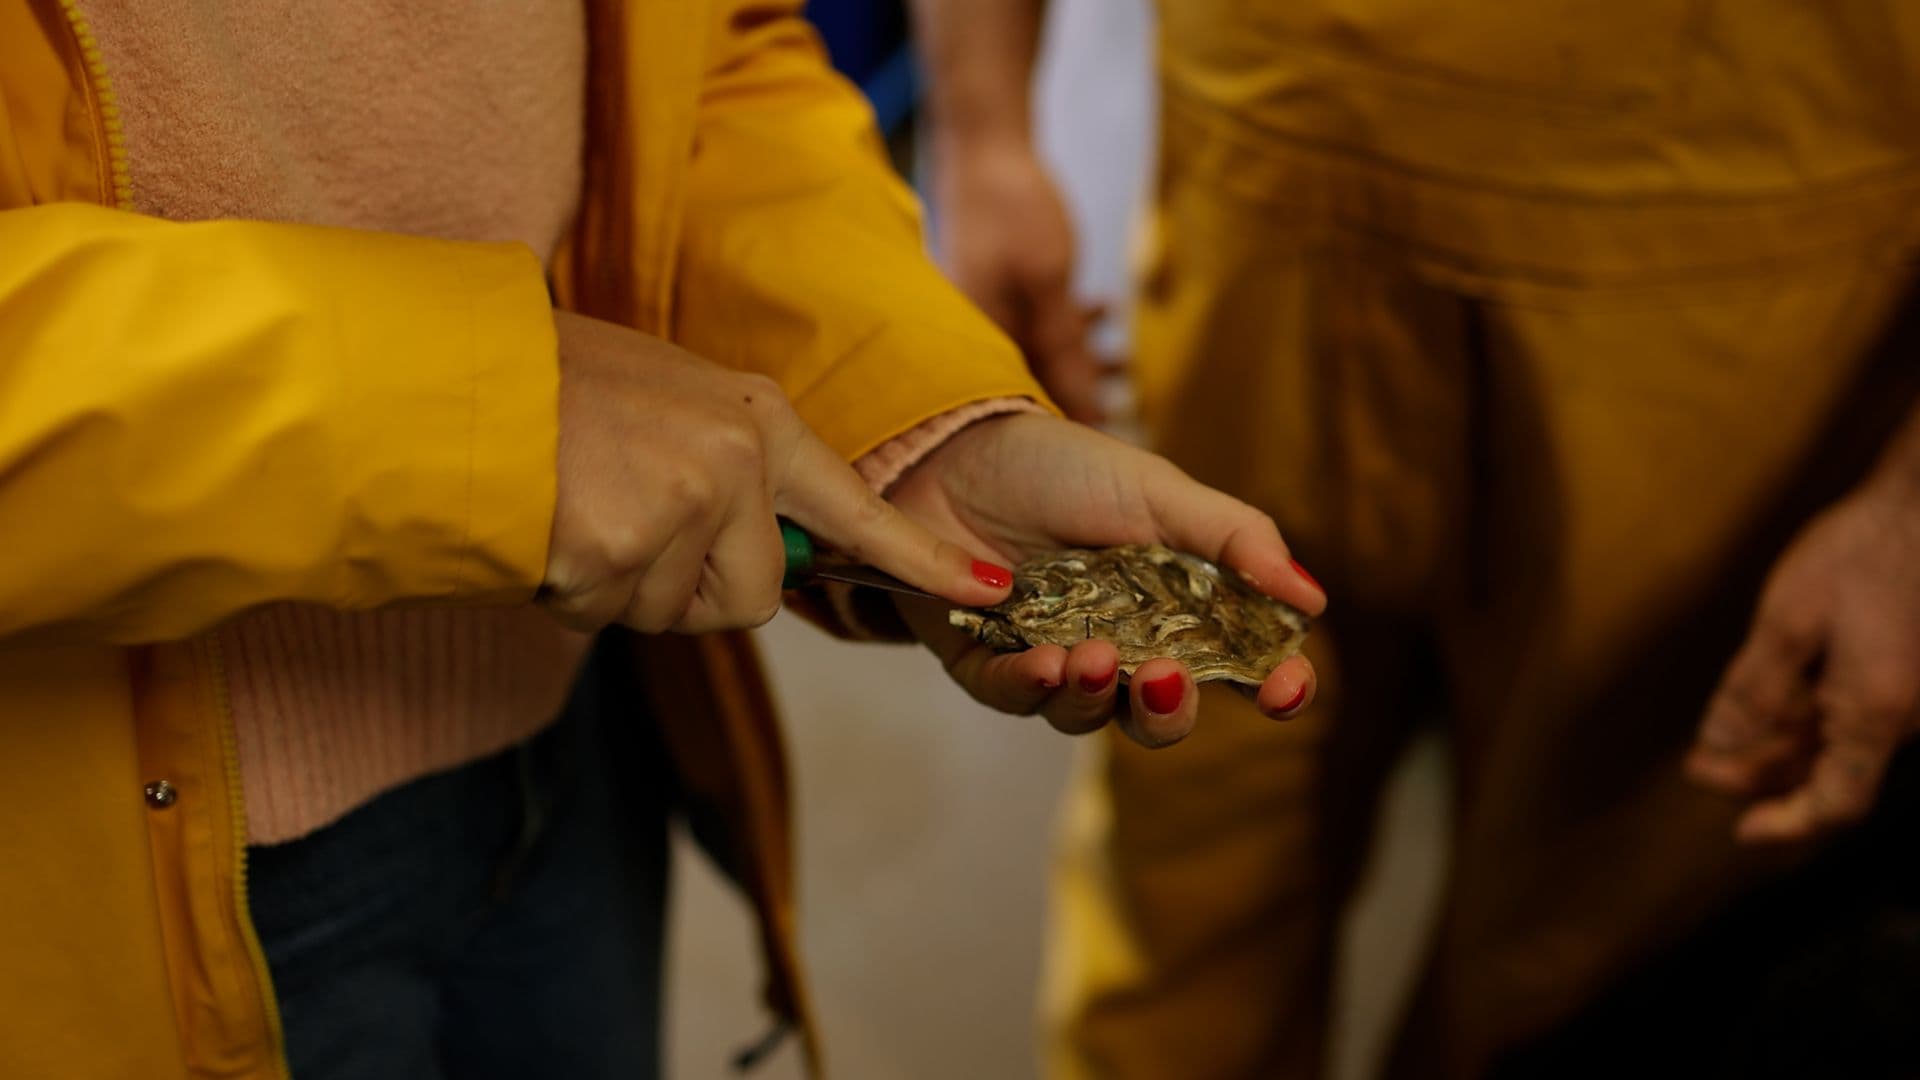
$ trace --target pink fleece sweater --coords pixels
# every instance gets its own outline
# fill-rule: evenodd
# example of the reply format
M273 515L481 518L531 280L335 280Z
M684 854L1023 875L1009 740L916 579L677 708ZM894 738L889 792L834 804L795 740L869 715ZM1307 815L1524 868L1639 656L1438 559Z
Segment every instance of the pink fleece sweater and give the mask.
M313 223L466 240L523 242L548 261L577 210L583 130L586 47L582 0L247 0L77 0L95 34L119 99L136 209L175 220L238 218ZM493 609L410 608L354 614L288 603L251 613L218 630L226 651L251 843L281 843L322 827L384 790L428 773L472 761L535 734L556 715L588 642L531 606ZM950 434L979 417L1034 406L1005 399L959 409L895 440L858 464L879 490Z

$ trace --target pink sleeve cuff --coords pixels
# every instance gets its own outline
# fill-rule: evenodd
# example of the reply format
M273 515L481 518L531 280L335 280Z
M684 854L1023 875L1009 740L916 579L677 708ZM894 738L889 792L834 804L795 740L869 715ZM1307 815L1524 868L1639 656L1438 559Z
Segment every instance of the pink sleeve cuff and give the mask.
M964 428L983 419L1002 414L1027 412L1044 414L1045 410L1032 400L1022 397L1003 397L976 402L953 409L922 422L857 459L854 467L876 492L884 494L911 468Z

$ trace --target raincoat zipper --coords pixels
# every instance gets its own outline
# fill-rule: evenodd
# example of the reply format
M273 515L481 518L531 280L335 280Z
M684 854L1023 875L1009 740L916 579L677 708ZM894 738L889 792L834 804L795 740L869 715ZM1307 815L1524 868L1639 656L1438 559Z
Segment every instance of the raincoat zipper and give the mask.
M257 984L269 1031L274 1073L280 1080L292 1080L285 1056L283 1026L277 1000L273 993L266 958L248 913L246 819L237 741L228 694L223 650L214 636L203 637L203 653L212 677L216 716L230 802L229 813L235 862L233 878L240 933ZM86 70L85 88L97 122L96 149L108 166L101 198L118 210L134 210L132 187L119 108L96 37L76 0L58 0L58 5L73 34Z
M236 732L228 691L228 682L223 649L216 635L206 634L201 639L213 682L215 705L230 804L229 819L232 823L235 858L233 880L239 928L260 993L261 1002L269 1030L275 1074L281 1080L292 1080L286 1058L282 1019L265 955L249 913L246 809Z
M107 164L106 182L102 190L103 200L120 210L133 210L132 189L118 104L105 69L105 63L90 25L78 8L77 0L58 0L58 4L72 31L86 70L85 85L93 112L99 119L96 135L96 149Z

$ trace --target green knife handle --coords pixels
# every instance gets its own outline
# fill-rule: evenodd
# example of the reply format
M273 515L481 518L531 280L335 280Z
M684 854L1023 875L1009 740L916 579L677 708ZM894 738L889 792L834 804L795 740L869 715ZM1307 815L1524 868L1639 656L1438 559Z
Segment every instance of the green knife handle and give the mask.
M793 589L802 586L810 579L815 559L815 545L812 537L799 526L783 519L779 523L785 554L785 571L782 584L782 589Z

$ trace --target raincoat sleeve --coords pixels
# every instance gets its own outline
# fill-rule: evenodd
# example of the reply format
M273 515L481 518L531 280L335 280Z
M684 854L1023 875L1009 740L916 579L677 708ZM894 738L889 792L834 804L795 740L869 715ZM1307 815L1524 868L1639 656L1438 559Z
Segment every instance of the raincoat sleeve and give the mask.
M792 0L732 0L718 4L720 38L701 103L683 228L674 335L695 352L737 368L760 370L782 383L801 417L849 461L931 417L972 402L1001 397L1045 398L1016 347L944 279L925 253L917 203L889 164L869 108L856 89L832 72L814 33Z
M558 371L551 311L539 263L525 247L452 243L367 232L248 222L175 223L77 203L0 211L0 644L68 640L133 642L182 637L256 604L293 599L352 609L414 599L489 601L529 596L542 578L553 503Z

